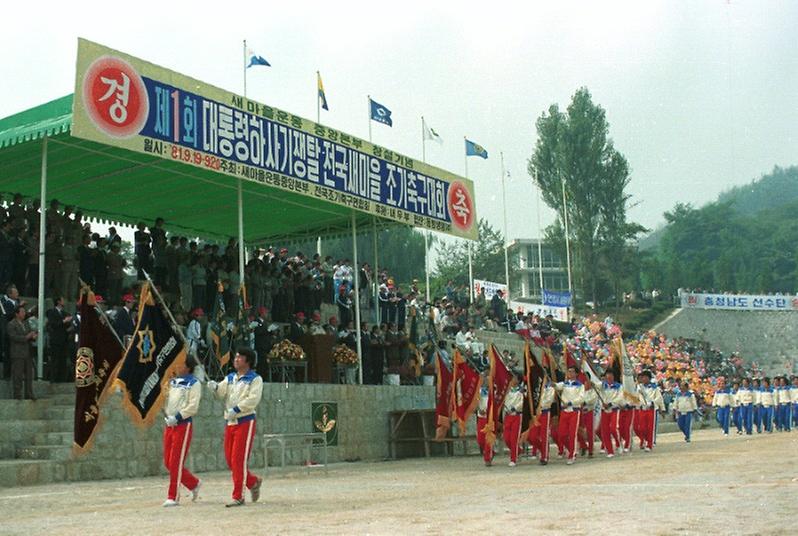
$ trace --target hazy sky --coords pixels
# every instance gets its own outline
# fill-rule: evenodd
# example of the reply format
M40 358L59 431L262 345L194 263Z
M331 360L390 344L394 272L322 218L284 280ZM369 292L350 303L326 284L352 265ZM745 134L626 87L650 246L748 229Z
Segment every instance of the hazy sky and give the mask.
M732 0L489 2L313 2L297 1L228 2L15 2L5 6L0 52L0 118L73 91L78 35L235 92L242 92L242 39L274 66L249 69L249 97L311 119L316 117L315 70L321 70L330 107L321 122L367 139L367 94L393 110L394 128L373 124L374 142L420 159L421 155L421 114L445 141L443 146L427 143L428 162L463 175L463 135L488 148L490 159L469 158L469 174L477 186L477 212L501 229L500 150L512 178L507 187L510 238L536 236L535 192L525 168L536 138L533 121L553 102L565 107L578 86L587 86L607 112L615 145L628 158L632 170L630 218L652 228L663 221L662 213L680 201L702 204L733 185L745 183L776 166L796 163L798 116L798 1ZM543 210L544 225L554 219L551 211Z

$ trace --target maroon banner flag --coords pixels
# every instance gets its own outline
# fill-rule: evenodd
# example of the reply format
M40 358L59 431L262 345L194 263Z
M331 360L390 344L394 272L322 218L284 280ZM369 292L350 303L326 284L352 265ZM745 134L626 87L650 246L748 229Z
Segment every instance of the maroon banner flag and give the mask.
M502 360L499 353L492 343L489 348L490 368L488 380L488 391L487 422L484 428L486 445L486 448L492 448L496 438L496 429L500 416L502 407L512 378L512 374Z
M451 410L452 417L458 423L459 436L464 436L466 431L466 424L475 411L479 401L479 394L482 383L482 376L472 368L456 348L453 355L453 382Z
M104 316L97 311L94 293L87 290L82 296L79 304L80 320L79 336L75 367L75 382L76 388L73 449L77 454L85 453L92 447L94 435L101 421L101 408L110 391L109 387L116 377L124 351L122 344Z
M436 352L437 385L436 390L436 432L435 439L440 440L444 438L448 432L451 425L451 403L450 405L452 386L452 373L443 361L439 353Z

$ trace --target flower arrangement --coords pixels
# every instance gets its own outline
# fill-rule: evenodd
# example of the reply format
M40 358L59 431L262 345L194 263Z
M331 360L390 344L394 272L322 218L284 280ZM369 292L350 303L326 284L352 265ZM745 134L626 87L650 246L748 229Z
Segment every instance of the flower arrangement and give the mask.
M285 339L272 348L268 355L269 359L277 360L296 361L304 360L306 357L304 352L300 346L293 343L286 339Z
M352 365L358 363L357 353L345 345L341 344L333 347L333 351L332 358L334 363L345 365Z

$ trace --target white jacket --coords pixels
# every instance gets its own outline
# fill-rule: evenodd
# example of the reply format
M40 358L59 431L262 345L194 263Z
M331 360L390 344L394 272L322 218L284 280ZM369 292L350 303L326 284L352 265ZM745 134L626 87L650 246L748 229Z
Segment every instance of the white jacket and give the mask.
M209 387L216 398L224 401L226 410L236 414L227 420L228 426L255 419L255 410L262 398L263 380L253 369L242 376L238 376L235 372L231 372L225 379L217 384L215 390L211 383Z
M189 373L188 375L176 377L170 380L164 412L167 416L173 416L177 418L179 424L186 422L190 422L192 417L197 413L201 397L201 389L200 384L196 378Z
M620 383L616 382L609 384L605 381L603 382L601 387L602 391L602 396L604 403L610 405L612 410L626 406L626 402L624 398L623 389Z
M573 381L567 380L567 381L555 383L555 387L560 393L561 406L562 410L567 412L580 410L584 403L584 387L582 383L578 381Z
M754 392L749 388L741 387L737 392L737 398L740 405L749 405L754 403Z
M505 398L503 411L505 415L519 414L523 413L524 393L517 387L509 390Z
M647 409L655 408L660 411L664 411L665 409L664 399L657 383L638 384L638 390L641 399L640 408Z
M694 395L691 391L683 392L676 396L675 401L675 408L677 412L682 413L687 413L692 412L697 410L697 403Z

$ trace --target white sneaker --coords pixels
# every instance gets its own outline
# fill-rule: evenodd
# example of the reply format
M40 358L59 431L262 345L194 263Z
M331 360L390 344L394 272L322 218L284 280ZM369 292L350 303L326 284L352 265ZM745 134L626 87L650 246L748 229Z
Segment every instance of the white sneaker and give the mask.
M163 503L162 507L174 507L179 506L179 505L178 501L170 499L168 499Z
M643 450L646 452L651 452L651 448L647 447L646 446Z
M564 454L562 453L558 453L557 457L559 458L563 458L564 456Z
M613 458L614 456L614 454L610 453L609 455L608 453L606 457L609 458Z
M508 465L510 467L514 467L516 466L516 462L510 461Z
M537 456L533 454L529 456L529 459L535 460L537 457Z
M572 459L567 459L569 460L565 463L568 465L572 465L574 464L574 460Z
M629 453L630 451L630 449L628 448L624 448L623 451L625 453Z
M199 496L199 492L202 481L198 480L197 484L193 490L191 490L192 500L192 502L196 502Z

